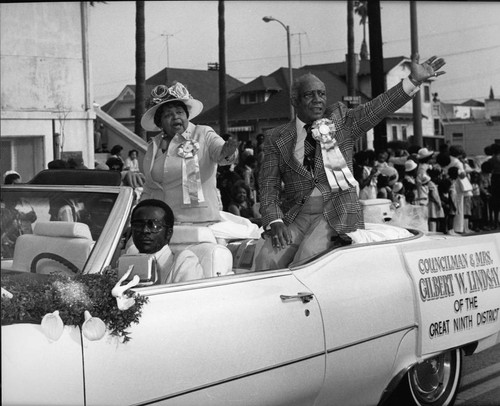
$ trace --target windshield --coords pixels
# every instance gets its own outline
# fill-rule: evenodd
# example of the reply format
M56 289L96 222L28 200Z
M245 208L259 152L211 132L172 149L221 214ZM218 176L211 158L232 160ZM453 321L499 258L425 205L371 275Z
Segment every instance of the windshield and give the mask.
M79 229L88 227L91 238L94 242L98 240L117 198L117 194L96 192L82 192L55 190L36 190L25 188L2 188L1 199L1 260L13 259L18 237L25 234L34 234L37 228L36 224L49 222L84 223ZM44 228L40 225L38 229Z

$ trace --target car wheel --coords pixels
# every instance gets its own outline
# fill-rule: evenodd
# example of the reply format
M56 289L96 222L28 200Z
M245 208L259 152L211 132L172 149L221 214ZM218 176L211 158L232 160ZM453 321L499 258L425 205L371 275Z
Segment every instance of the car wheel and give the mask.
M34 257L31 263L30 270L33 273L37 273L37 265L40 260L45 259L49 259L57 262L65 266L71 273L71 275L79 273L80 271L77 266L73 264L73 263L57 254L46 252L38 254Z
M461 350L457 348L440 354L415 365L410 369L389 401L389 405L441 406L449 406L453 405L458 392L462 368L462 354Z

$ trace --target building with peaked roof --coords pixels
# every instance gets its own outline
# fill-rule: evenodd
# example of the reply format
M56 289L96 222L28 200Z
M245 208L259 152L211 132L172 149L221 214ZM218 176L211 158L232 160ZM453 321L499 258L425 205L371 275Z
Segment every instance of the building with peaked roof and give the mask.
M204 105L204 110L210 109L219 103L219 72L214 70L204 70L169 68L165 68L147 79L145 89L147 98L154 87L160 84L166 84L170 85L175 81L179 82L186 86L192 96L201 101ZM115 99L102 106L101 109L131 131L135 131L135 97L136 85L127 85ZM226 74L226 87L228 92L242 85L244 83ZM102 142L106 143L109 148L113 142L109 138L104 129L104 134L102 138Z
M261 76L246 84L231 91L227 102L228 120L228 131L237 135L240 141L254 140L257 134L290 121L289 68L280 68L267 76ZM335 75L324 70L302 69L293 69L293 76L297 77L308 72L312 72L322 80L325 84L328 94L335 95L329 98L331 102L341 100L342 96L348 94L345 82ZM218 105L197 116L197 121L211 126L218 132L219 129ZM364 100L368 99L363 95Z
M233 96L228 99L228 131L238 135L239 140L246 141L255 139L256 135L276 126L283 124L290 120L289 105L290 96L289 94L288 69L281 68L267 76L260 76L249 83L231 91ZM346 62L328 64L309 65L293 70L293 76L297 77L309 71L317 76L325 83L329 103L346 100L348 95L346 81ZM413 134L413 122L412 103L408 103L400 109L386 118L387 141L403 140L410 141ZM435 148L443 139L443 134L434 132L434 116L431 97L431 80L422 85L420 95L422 102L422 122L424 145L430 148ZM410 74L410 58L400 57L384 59L385 83L387 89L395 85ZM359 61L358 90L357 95L362 103L371 100L371 81L369 61L363 60ZM215 107L204 112L196 119L200 122L212 126L217 131L219 127L218 107ZM373 148L373 131L369 131L365 140L359 144L359 148Z
M500 144L500 99L495 99L490 91L490 97L483 102L477 100L471 99L459 104L446 103L435 100L436 107L439 111L445 142L451 145L461 145L468 155L484 155L484 148L494 143Z

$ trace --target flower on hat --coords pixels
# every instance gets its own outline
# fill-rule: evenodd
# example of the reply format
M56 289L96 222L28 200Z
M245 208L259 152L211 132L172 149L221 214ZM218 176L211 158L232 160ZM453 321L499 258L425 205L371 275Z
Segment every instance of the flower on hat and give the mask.
M187 89L184 85L179 82L175 82L170 88L165 85L157 85L151 92L151 97L152 98L148 99L147 106L149 108L169 100L170 99L192 99L192 97Z

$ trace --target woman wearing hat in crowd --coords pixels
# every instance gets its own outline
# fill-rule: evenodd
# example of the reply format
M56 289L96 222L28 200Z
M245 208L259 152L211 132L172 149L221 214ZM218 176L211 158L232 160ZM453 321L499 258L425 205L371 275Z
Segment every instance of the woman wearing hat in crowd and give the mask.
M176 83L170 87L159 85L152 90L149 108L141 119L141 126L148 131L162 131L150 140L143 162L145 182L141 199L157 199L165 201L173 210L177 223L215 223L221 221L216 186L217 165L231 165L237 158L237 141L231 138L225 141L210 127L189 122L200 114L203 108L202 102L193 98L181 83Z

